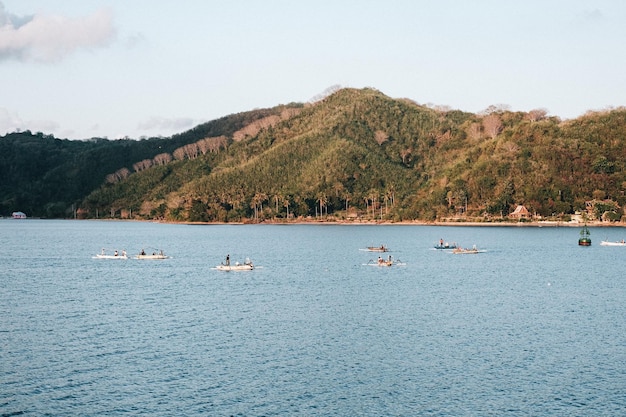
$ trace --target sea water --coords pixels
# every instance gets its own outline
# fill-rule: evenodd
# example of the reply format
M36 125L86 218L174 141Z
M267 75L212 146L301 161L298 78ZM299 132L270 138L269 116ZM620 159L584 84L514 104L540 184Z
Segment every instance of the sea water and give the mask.
M613 416L626 414L626 247L602 247L600 241L626 238L626 228L592 228L592 247L579 247L577 227L442 227L391 225L187 225L102 221L2 220L0 224L0 416L218 415L265 416L277 415L568 416ZM100 250L134 253L163 250L170 260L110 260L93 258ZM254 271L224 272L213 269L229 255L232 263L249 259L258 267ZM400 264L389 267L371 266L379 255L362 249L383 244ZM457 255L432 248L441 239L466 247L477 246L484 253Z

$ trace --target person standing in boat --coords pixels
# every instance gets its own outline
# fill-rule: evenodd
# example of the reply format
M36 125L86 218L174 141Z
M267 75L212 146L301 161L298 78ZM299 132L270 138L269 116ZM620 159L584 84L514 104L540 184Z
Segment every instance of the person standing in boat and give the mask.
M229 254L227 254L225 264L226 266L230 266L230 258Z

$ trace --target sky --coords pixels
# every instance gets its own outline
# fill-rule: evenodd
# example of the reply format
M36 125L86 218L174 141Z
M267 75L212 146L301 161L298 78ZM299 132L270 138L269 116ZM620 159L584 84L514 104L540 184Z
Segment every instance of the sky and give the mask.
M446 107L477 113L495 104L516 111L543 109L565 121L591 111L626 106L626 0L475 0L301 0L201 0L165 1L143 0L0 0L0 134L28 130L71 139L169 136L230 114L295 102L307 102L332 86L356 88L372 87L393 98L408 98L424 105Z

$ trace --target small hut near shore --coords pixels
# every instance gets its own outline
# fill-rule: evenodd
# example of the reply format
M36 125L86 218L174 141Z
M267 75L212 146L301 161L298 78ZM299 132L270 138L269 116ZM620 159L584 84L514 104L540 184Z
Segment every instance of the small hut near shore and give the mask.
M509 213L509 218L514 219L520 220L523 219L530 219L531 217L530 213L528 211L525 206L521 205L518 205L514 211L510 214Z

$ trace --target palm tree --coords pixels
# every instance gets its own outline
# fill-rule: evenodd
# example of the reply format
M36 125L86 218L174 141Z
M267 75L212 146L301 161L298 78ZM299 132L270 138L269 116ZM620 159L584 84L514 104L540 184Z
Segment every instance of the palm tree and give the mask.
M279 213L279 201L283 199L283 196L279 194L275 194L274 196L276 208L276 215L280 214Z
M286 208L286 217L288 220L289 216L289 204L290 206L289 196L287 196L284 198L284 202L283 204Z
M327 211L327 198L325 194L321 194L318 198L320 210L320 219L323 215L323 208L326 207L326 215L328 214Z
M258 222L258 214L260 210L262 213L262 205L263 201L266 201L268 197L267 194L260 192L256 192L252 199L251 206L254 210L254 217Z
M375 210L376 206L375 205L375 201L377 204L378 200L378 191L374 189L371 189L368 193L368 197L370 198L372 205L371 203L372 209L372 217L374 220L376 216L375 214Z
M343 197L344 197L345 203L345 209L347 213L349 206L349 202L351 198L350 194L346 192Z

